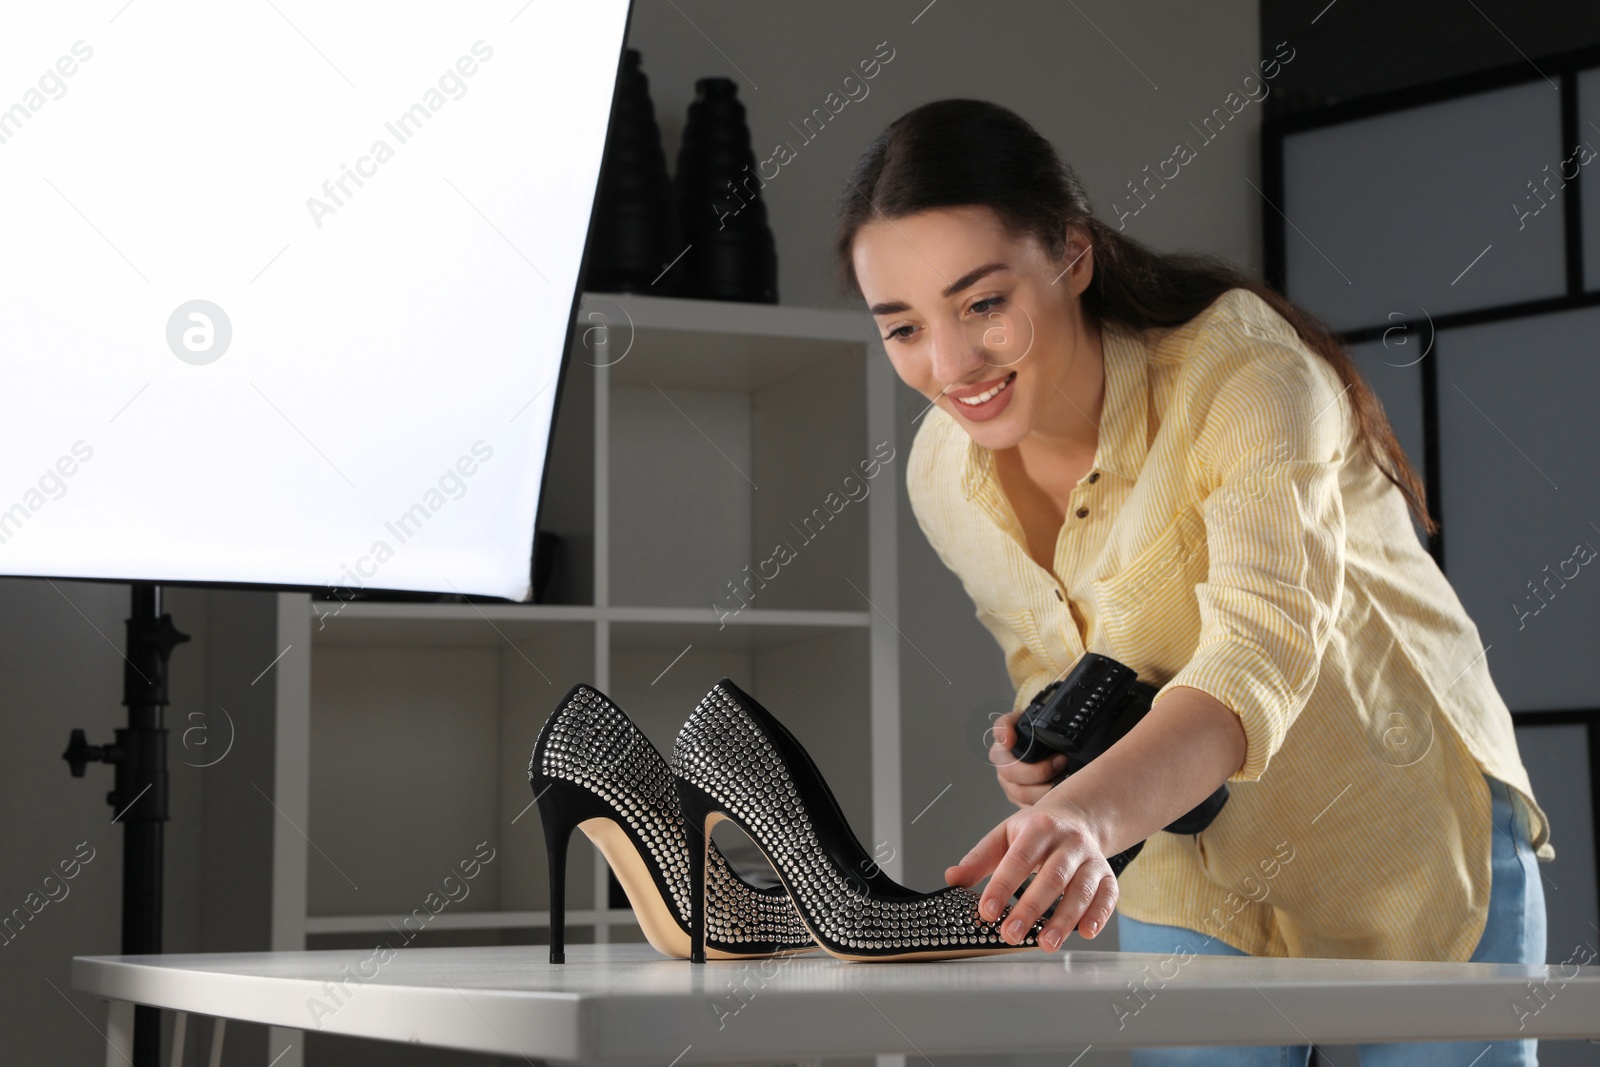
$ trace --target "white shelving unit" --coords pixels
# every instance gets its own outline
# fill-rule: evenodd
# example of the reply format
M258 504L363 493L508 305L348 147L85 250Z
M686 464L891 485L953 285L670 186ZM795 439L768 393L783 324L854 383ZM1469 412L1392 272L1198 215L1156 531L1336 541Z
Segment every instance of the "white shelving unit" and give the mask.
M904 456L873 466L875 444L894 444L894 377L871 319L858 312L587 293L581 303L552 452L543 526L563 537L557 602L536 605L314 601L305 594L279 594L278 645L311 651L283 659L278 676L274 805L300 832L274 835L272 944L277 949L317 948L319 936L401 932L447 874L488 840L496 854L464 895L427 914L426 930L487 931L548 927L544 842L525 771L537 730L572 683L588 681L615 699L667 755L678 726L713 682L727 674L764 700L818 757L853 824L879 842L902 839L896 505ZM569 876L568 918L568 942L640 937L630 909L609 907L604 859L576 834Z

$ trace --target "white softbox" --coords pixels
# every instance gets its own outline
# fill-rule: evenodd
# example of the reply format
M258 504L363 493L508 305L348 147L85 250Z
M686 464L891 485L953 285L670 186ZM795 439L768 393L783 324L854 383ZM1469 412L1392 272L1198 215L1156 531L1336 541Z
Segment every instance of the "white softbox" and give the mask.
M7 412L0 424L0 574L142 581L417 590L529 599L531 547L556 400L628 15L628 0L560 4L265 0L114 0L17 6L0 39L0 200L0 372Z

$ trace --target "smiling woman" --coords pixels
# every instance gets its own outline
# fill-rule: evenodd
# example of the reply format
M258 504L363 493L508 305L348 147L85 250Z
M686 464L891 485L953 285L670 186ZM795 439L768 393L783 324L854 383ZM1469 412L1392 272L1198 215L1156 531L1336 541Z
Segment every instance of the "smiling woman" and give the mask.
M1542 963L1543 893L1533 859L1555 857L1474 623L1411 527L1411 514L1432 534L1422 485L1350 355L1319 320L1215 256L1156 253L1095 218L1080 182L1047 141L1013 111L980 100L950 99L923 105L896 120L869 146L842 192L835 249L843 287L866 300L897 375L930 402L907 461L907 488L920 526L999 644L1016 691L1012 711L997 722L990 754L1003 793L1018 808L945 872L950 884L972 887L987 877L979 916L992 921L1018 892L1002 936L1015 946L1038 919L1040 947L1054 951L1074 929L1093 938L1118 910L1124 945L1148 930L1215 954ZM1066 776L1063 762L1023 763L1010 756L1017 713L1090 650L1117 659L1158 689L1148 714L1102 754ZM1134 1051L1134 1064L1305 1062L1310 1046ZM1459 1049L1414 1045L1363 1045L1363 1062L1441 1062ZM1227 782L1230 800L1210 825L1193 836L1162 831ZM1527 840L1515 856L1492 851L1496 820L1516 806ZM1506 1041L1478 1065L1532 1063L1533 1042ZM1106 858L1145 842L1120 884Z

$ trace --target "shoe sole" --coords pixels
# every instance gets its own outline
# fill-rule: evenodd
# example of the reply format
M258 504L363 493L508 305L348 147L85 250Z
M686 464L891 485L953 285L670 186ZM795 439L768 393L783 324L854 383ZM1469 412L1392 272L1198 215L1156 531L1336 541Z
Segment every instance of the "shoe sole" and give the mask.
M658 952L671 957L688 959L691 953L690 936L678 924L632 840L618 823L610 818L598 816L579 822L577 826L603 855L625 892L647 940ZM797 955L818 951L820 944L793 949L745 952L715 948L708 944L705 951L708 959L742 960Z

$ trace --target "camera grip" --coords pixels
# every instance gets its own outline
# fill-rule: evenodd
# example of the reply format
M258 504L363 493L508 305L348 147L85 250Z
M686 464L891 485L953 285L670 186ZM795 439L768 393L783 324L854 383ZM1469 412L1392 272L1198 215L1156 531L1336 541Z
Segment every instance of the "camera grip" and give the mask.
M1142 850L1144 841L1136 843L1123 851L1113 856L1106 857L1115 877L1120 878L1123 871Z
M1223 782L1213 793L1183 816L1164 827L1166 831L1179 834L1195 834L1209 826L1227 801L1229 793L1227 783Z
M1062 752L1058 749L1053 747L1034 737L1024 714L1018 718L1012 727L1015 738L1009 750L1011 755L1020 762L1031 763L1043 762Z

